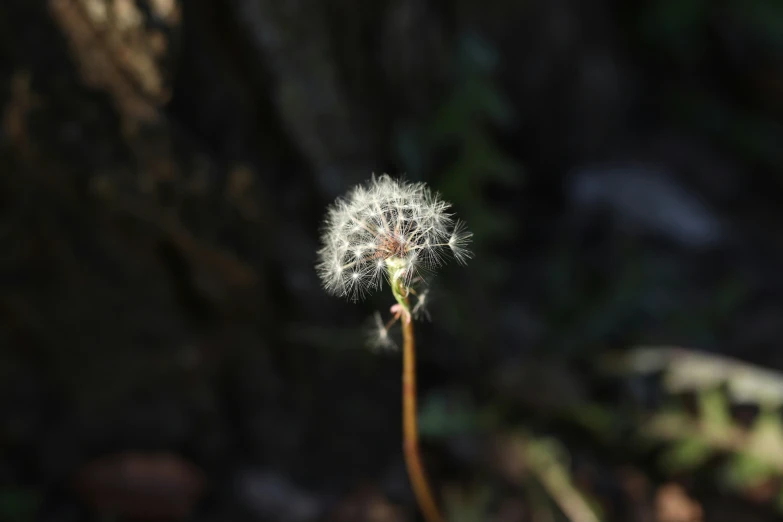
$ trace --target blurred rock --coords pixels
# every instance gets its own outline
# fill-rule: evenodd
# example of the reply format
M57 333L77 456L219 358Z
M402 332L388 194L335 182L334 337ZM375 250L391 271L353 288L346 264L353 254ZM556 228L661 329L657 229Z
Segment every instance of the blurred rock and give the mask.
M529 520L527 513L529 510L527 503L518 498L507 498L502 500L496 513L492 519L492 522L524 522Z
M239 475L236 481L237 492L244 507L253 514L265 520L274 520L280 522L305 522L317 520L323 510L322 502L314 496L300 489L289 481L281 476L269 471L245 471Z
M578 214L580 224L601 213L608 215L614 227L627 234L644 236L648 235L660 237L686 248L703 249L717 246L727 238L728 233L721 221L699 197L674 181L675 175L664 168L652 165L636 164L608 164L577 168L567 181L566 191Z
M206 486L206 480L201 470L176 456L167 454L151 455L135 453L125 453L100 459L89 463L77 473L73 481L75 489L88 506L103 516L140 520L176 521L189 519Z
M326 519L327 522L406 522L411 520L400 507L391 504L387 498L373 488L364 488L341 500L334 509L330 511Z
M656 522L699 522L703 520L703 511L699 503L692 499L687 493L682 486L672 483L663 485L659 488L656 494Z

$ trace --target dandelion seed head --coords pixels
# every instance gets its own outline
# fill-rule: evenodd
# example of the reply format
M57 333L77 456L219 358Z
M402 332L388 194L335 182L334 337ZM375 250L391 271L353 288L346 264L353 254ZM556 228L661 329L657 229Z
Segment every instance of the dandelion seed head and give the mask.
M428 272L442 265L447 257L453 257L462 265L472 256L468 248L472 235L461 221L455 221L449 210L451 205L444 201L423 183L411 183L398 181L387 175L382 175L356 187L343 198L338 199L329 209L325 220L317 270L327 291L356 301L368 292L381 286L384 278L397 277L407 287L424 272Z

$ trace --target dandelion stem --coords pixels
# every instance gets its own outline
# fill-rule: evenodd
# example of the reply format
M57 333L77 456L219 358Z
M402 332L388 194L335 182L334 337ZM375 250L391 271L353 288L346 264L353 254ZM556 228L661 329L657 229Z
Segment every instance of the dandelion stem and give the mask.
M425 474L419 451L419 446L417 420L417 399L415 369L415 341L412 321L402 320L403 336L403 371L402 375L403 426L404 455L412 488L420 508L427 522L444 522L436 504ZM405 308L409 310L409 301L407 295L404 299Z

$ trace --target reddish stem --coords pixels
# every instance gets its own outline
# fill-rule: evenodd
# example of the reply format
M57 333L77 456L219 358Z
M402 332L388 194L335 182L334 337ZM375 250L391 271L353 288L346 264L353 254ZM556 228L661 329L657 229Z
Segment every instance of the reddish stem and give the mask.
M402 376L403 414L403 438L404 454L412 489L426 521L431 522L443 522L443 518L440 513L431 490L420 458L417 421L417 400L415 366L415 341L412 321L402 320L403 334L403 372ZM406 296L404 304L408 305L408 300Z

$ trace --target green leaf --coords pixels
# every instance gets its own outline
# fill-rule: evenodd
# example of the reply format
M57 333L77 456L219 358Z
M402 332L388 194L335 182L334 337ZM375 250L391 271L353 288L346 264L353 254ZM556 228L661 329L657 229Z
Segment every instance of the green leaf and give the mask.
M674 443L665 451L661 457L661 465L668 473L675 473L692 470L701 465L713 455L713 449L705 442L699 438L688 438Z
M41 496L37 491L19 488L7 488L5 489L0 489L0 520L11 522L31 522L36 519L36 515L41 503Z
M450 396L444 393L434 393L428 397L419 414L419 430L423 437L442 438L460 434L475 433L495 424L495 413L489 410L479 410L468 400L463 398Z
M700 38L699 31L705 27L710 6L709 0L659 0L650 4L650 8L641 14L641 33L651 42L678 54L684 54L694 50Z
M728 487L735 490L743 490L753 486L773 476L775 472L775 468L769 464L753 456L745 454L736 454L727 462L721 474L722 482Z
M724 431L730 428L733 424L729 407L729 403L721 390L716 388L711 388L698 391L699 414L706 429L717 431Z
M489 486L483 485L471 492L459 492L452 490L447 490L444 496L445 507L448 520L452 522L482 522L488 519L490 504L492 500L492 491Z

